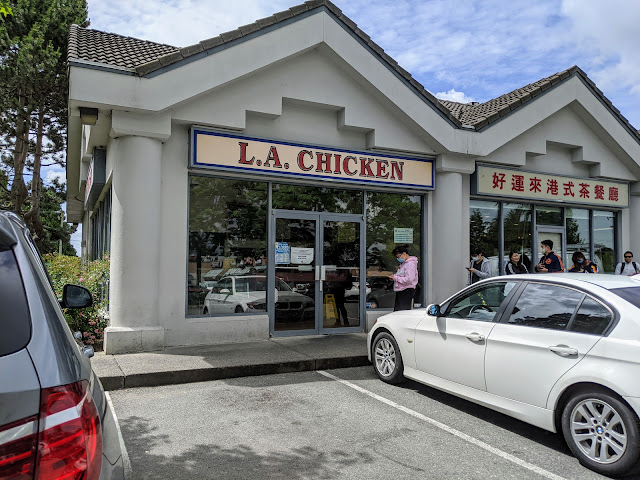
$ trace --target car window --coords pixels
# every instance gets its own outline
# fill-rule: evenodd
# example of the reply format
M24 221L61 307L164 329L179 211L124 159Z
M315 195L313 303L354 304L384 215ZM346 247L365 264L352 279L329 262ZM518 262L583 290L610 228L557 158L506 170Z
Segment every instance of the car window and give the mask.
M640 308L640 287L627 287L625 288L621 288L611 289L610 291L615 294L622 298L636 307Z
M462 297L453 301L450 305L445 314L446 317L455 318L463 318L473 320L489 322L493 321L504 300L516 284L516 282L500 282L486 285L466 294Z
M13 251L9 248L0 248L0 357L19 351L27 345L31 336L31 323L25 291Z
M612 319L612 315L610 311L596 300L587 296L582 303L574 319L569 327L569 330L589 334L601 335L606 329Z
M247 278L236 278L235 281L236 293L248 293L250 290L250 286ZM226 287L229 288L231 287Z
M571 289L555 285L536 283L529 283L521 294L509 318L508 323L540 328L562 330L566 328L584 294Z

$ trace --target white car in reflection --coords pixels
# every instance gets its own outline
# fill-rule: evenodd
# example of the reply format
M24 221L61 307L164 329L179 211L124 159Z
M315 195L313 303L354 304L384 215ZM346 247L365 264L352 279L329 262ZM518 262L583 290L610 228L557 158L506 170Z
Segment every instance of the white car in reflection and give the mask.
M388 383L398 383L407 378L429 385L553 432L562 432L567 445L583 465L603 475L622 476L637 466L640 450L640 282L630 277L596 274L532 274L496 277L479 282L457 293L439 305L431 305L426 309L394 312L378 319L368 335L368 354L380 379Z
M266 306L267 278L262 275L247 275L243 276L228 276L221 279L213 285L205 297L203 311L203 315L220 314L247 313L263 313L267 310ZM293 321L302 320L313 315L315 304L313 298L293 291L289 285L280 278L276 278L274 295L279 318Z

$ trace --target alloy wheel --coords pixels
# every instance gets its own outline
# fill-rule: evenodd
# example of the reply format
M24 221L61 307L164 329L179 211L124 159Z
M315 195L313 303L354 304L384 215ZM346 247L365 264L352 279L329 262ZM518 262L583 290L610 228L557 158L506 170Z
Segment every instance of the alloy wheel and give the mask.
M392 375L396 368L396 354L394 346L390 340L386 338L382 338L377 342L375 350L375 356L376 368L381 375L386 377Z
M628 442L627 431L623 420L618 412L610 404L595 398L588 398L579 402L572 410L570 420L570 433L575 444L590 460L602 464L610 464L619 460L626 451Z

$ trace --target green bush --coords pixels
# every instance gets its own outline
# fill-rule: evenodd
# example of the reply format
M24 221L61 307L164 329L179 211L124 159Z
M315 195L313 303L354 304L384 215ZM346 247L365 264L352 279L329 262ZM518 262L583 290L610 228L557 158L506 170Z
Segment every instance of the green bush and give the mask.
M78 331L82 332L84 343L98 347L102 345L104 330L108 323L108 288L110 261L107 254L103 260L97 260L83 264L79 257L54 254L50 253L43 256L46 265L53 283L57 296L61 298L64 285L70 283L84 286L92 292L94 301L93 306L85 309L64 309L63 311L68 324L73 332Z

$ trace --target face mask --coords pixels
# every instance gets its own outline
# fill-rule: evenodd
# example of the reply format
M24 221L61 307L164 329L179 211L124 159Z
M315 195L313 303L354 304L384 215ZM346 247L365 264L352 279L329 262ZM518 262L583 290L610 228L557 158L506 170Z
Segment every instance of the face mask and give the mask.
M403 263L405 260L403 258L399 257L397 257L397 259L399 263Z
M479 260L479 257L477 256L475 256L471 258L473 262L474 261L475 262Z
M581 259L577 260L577 263L581 264L584 263L584 259Z

